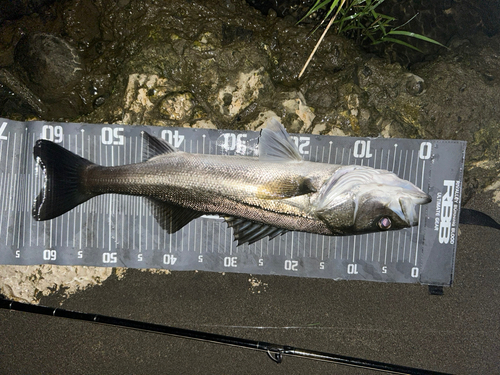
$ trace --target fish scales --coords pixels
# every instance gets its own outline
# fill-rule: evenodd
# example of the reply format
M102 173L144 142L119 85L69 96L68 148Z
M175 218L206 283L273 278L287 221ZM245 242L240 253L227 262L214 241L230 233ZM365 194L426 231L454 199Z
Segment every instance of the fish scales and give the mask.
M84 186L88 194L113 193L148 196L205 213L247 217L252 220L275 226L283 227L290 230L300 230L316 228L315 232L326 234L332 232L310 212L310 202L318 193L300 197L285 198L277 192L269 198L263 198L263 190L267 192L267 187L295 186L305 179L310 180L315 189L319 190L321 185L341 166L309 162L289 162L285 169L281 163L269 162L261 162L258 158L248 157L191 154L182 152L178 152L158 156L144 163L113 167L89 166L84 176Z
M37 220L49 220L100 194L113 193L145 196L153 202L154 214L160 225L170 233L174 233L192 220L204 214L218 214L226 220L239 244L252 243L267 236L271 238L291 230L330 235L347 235L399 229L418 225L417 206L431 202L430 196L411 183L388 171L355 165L345 166L303 161L296 146L280 123L273 118L262 131L259 140L259 157L209 155L180 152L163 140L144 133L147 155L146 162L120 166L106 167L97 165L47 140L36 141L33 154L46 175L43 187L33 206L33 217Z

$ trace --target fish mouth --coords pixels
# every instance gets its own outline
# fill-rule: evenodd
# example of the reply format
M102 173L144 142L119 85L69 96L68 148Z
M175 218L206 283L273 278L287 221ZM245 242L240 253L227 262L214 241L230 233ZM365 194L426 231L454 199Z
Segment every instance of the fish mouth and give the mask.
M409 196L404 196L399 198L399 203L401 211L395 210L398 215L404 221L410 226L418 225L419 213L419 206L432 202L431 196L417 188L419 191L414 193Z
M431 196L428 194L422 191L419 193L421 193L420 195L413 198L414 202L414 204L419 205L423 205L431 202L432 200Z

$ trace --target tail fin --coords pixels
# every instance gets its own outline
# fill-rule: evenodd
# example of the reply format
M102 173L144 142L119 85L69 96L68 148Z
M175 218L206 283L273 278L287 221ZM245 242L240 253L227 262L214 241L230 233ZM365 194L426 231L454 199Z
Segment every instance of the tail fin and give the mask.
M83 173L88 166L93 165L93 163L50 141L46 140L39 140L35 143L34 150L34 156L36 160L45 173L45 180L44 185L37 198L33 207L32 214L35 220L39 221L52 219L66 212L93 197L95 195L85 192L82 188L81 182Z

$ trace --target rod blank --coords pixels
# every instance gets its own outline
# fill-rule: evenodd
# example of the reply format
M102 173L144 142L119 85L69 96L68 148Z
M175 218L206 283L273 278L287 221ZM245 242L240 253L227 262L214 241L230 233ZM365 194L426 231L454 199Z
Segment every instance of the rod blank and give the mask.
M210 333L174 327L96 314L86 313L17 302L0 298L0 308L10 310L84 321L137 330L164 334L179 337L226 345L251 349L266 352L274 362L281 363L284 355L292 356L344 365L376 370L396 374L426 375L431 374L439 375L444 373L403 366L340 355L298 348L265 342Z

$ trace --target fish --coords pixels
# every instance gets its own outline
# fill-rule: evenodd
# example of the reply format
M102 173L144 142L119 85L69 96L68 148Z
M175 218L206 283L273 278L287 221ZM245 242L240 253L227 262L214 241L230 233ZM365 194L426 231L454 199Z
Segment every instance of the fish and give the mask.
M239 245L253 243L267 237L271 239L291 231L298 231L333 236L341 236L395 230L418 225L418 207L431 202L431 197L415 185L386 170L356 165L341 165L307 161L303 160L296 145L277 118L272 118L261 131L258 142L258 157L183 153L164 140L143 132L142 136L146 146L143 162L118 166L100 166L48 140L38 139L34 146L34 158L44 172L44 184L33 205L32 216L37 221L49 220L57 217L92 198L102 194L119 194L141 196L148 198L155 219L167 233L175 233L191 221L203 215L218 215L226 221Z

